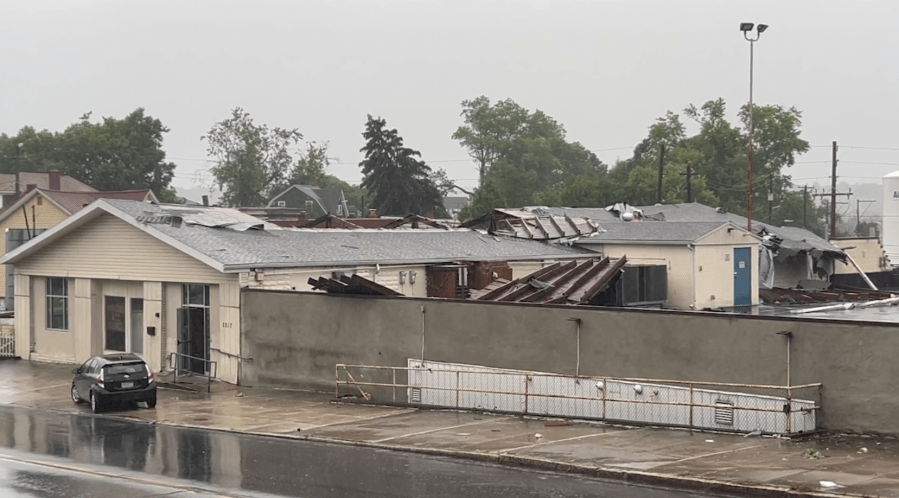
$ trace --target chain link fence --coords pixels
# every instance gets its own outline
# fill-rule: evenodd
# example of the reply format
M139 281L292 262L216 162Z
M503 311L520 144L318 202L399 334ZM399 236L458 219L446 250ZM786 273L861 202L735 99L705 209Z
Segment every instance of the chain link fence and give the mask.
M407 367L388 367L338 364L336 370L336 397L354 397L376 402L547 416L730 431L744 433L756 432L787 435L811 432L817 429L821 385L779 386L566 375L490 368L478 366L410 360Z

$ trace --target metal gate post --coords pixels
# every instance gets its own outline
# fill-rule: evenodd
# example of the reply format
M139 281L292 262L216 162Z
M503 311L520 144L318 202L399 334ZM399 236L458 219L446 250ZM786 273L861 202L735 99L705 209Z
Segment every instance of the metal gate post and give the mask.
M694 383L689 383L690 395L689 418L689 425L692 430L694 423Z

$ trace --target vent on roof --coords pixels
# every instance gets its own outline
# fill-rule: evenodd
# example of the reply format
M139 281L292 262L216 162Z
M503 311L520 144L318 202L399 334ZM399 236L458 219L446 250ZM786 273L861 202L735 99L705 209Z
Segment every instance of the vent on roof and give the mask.
M413 403L421 403L421 389L419 388L410 388L410 402Z

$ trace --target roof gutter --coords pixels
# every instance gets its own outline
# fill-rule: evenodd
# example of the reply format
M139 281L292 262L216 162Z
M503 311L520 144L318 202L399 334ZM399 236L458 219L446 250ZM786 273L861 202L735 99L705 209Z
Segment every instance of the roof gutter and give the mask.
M271 269L282 268L294 268L298 269L358 266L373 266L377 264L384 266L402 266L428 264L446 264L456 261L518 261L564 260L583 259L586 254L574 254L572 255L557 255L490 258L482 257L463 257L435 258L412 260L381 260L377 261L365 260L330 261L265 262L223 265L222 272L227 273L237 273L259 268L267 268Z

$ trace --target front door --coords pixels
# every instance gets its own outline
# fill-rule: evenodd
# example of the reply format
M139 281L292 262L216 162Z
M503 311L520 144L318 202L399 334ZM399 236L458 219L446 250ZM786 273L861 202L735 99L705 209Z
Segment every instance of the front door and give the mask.
M179 354L179 369L204 375L208 373L210 319L209 306L209 286L189 284L183 286L183 307L178 310L178 321L177 350Z
M752 280L751 267L751 248L734 248L734 306L750 306L752 302L751 284Z

